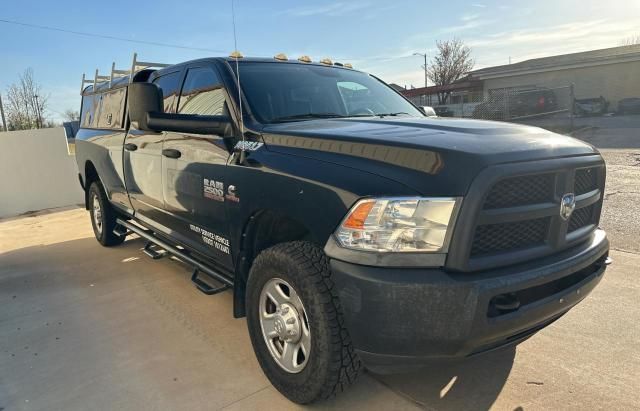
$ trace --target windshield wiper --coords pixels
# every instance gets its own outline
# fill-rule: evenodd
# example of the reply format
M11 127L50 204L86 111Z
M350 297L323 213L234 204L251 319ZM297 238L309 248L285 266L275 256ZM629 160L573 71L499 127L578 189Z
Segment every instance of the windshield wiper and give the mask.
M343 118L347 116L335 113L306 113L304 114L299 114L280 117L273 119L272 122L277 122L292 121L308 119L315 119L338 118Z

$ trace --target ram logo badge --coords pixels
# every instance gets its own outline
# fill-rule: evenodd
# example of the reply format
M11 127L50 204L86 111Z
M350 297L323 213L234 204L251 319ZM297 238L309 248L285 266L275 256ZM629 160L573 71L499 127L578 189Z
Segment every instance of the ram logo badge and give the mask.
M560 211L560 215L564 220L568 220L572 214L574 210L576 205L575 196L573 193L568 193L563 196L561 200Z
M213 199L214 200L224 202L224 186L222 182L217 181L204 178L203 183L203 194L205 198Z

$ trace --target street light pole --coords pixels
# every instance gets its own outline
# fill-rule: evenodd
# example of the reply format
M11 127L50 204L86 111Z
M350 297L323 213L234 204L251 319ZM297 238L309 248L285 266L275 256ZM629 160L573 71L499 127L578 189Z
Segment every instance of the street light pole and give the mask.
M423 67L424 71L424 87L427 88L428 86L428 80L427 61L427 54L425 53L420 53L416 52L412 54L415 56L420 56L424 58L424 63Z

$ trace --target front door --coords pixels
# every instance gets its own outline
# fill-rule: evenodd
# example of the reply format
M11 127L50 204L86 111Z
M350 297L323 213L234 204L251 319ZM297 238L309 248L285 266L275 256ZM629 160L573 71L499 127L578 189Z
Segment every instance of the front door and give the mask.
M164 207L172 218L168 224L174 236L224 266L231 269L232 263L228 235L229 229L225 211L225 202L229 196L229 189L226 184L226 164L230 154L226 140L221 136L169 132L165 137L162 148L163 158L163 187ZM181 114L200 115L226 115L226 93L221 84L215 68L207 66L190 66L187 70L179 99L177 112Z
M136 217L147 224L161 231L166 231L165 226L167 219L167 215L164 209L162 163L164 159L162 155L163 140L168 133L138 130L131 127L125 139L124 150L124 166L125 182ZM181 71L177 70L158 77L152 81L162 90L164 102L164 111L168 113L174 112L181 79Z

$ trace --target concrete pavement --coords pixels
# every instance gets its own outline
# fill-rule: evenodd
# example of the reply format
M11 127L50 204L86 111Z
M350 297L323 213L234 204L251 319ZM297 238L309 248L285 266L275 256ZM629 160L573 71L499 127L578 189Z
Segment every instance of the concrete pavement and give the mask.
M244 320L233 320L231 293L208 297L198 292L189 281L189 268L174 259L151 261L140 251L144 243L135 238L116 248L102 248L93 238L87 213L79 208L0 222L0 345L0 410L158 409L299 409L271 387L259 368L252 351ZM637 280L640 254L613 251L614 264L594 293L567 315L517 348L458 363L442 364L412 374L385 376L365 374L355 387L335 399L310 408L386 410L399 409L452 409L637 409L640 405L640 333L639 286Z

